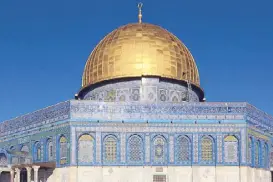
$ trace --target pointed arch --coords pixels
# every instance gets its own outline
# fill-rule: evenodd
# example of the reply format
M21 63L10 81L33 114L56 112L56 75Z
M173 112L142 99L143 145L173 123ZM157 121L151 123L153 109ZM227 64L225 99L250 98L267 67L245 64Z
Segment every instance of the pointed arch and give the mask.
M248 149L247 158L248 162L252 167L253 165L254 158L253 151L253 141L252 137L249 137L248 140Z
M103 147L103 162L106 163L110 163L108 164L115 163L118 161L118 140L116 136L114 135L108 135L104 138Z
M59 160L60 164L63 165L67 163L68 151L68 147L67 143L68 145L67 139L63 134L59 139L59 145L60 149L59 154L60 159Z
M176 161L179 162L187 162L191 160L191 142L188 136L184 135L179 135L181 136L178 136L175 143L176 145Z
M27 145L23 145L21 148L21 152L24 152L29 153L29 147Z
M272 144L269 150L270 154L270 167L269 165L270 168L273 167L273 146Z
M136 134L134 134L129 137L127 145L128 147L128 161L134 163L143 163L144 159L144 146L142 137Z
M94 161L94 152L95 154L94 145L95 145L93 136L92 136L89 134L84 134L80 136L78 140L78 159L79 163L93 163Z
M41 146L40 142L35 142L34 147L34 160L37 161L41 161Z
M158 135L154 137L153 140L152 154L153 160L154 163L159 164L166 163L167 161L167 142L164 136L160 135Z
M48 152L46 152L47 154L47 160L50 161L54 160L53 151L53 142L51 138L47 140L47 145L46 143L47 149L46 151Z
M212 137L208 136L203 136L201 139L201 160L205 162L213 162L213 156L214 142Z
M269 162L268 155L268 146L266 142L263 144L263 150L262 148L263 153L262 160L263 161L262 165L264 168L268 168L268 160Z
M261 158L261 144L260 140L257 140L255 143L255 166L258 167L260 166Z
M237 163L238 161L238 154L239 142L237 138L233 135L229 135L224 138L224 158L225 162L230 163Z
M30 150L29 149L29 148L26 144L22 146L20 151L23 153L25 154L23 155L27 155L25 156L29 155Z
M8 159L6 154L1 152L0 155L0 167L4 167L8 166Z

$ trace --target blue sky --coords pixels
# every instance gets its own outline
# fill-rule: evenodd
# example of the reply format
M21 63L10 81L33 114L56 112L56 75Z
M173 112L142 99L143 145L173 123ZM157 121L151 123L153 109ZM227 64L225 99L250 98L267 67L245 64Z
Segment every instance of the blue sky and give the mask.
M62 101L72 99L80 88L83 69L87 58L94 47L104 35L121 25L137 21L137 5L138 1L134 0L84 0L80 1L60 0L35 1L31 0L1 0L0 5L0 79L1 83L0 122ZM207 101L247 101L273 116L273 4L272 0L256 1L236 0L222 1L216 0L206 1L172 0L167 1L159 0L143 0L143 21L160 25L180 38L190 50L194 57L198 66L201 80L201 85L205 91Z

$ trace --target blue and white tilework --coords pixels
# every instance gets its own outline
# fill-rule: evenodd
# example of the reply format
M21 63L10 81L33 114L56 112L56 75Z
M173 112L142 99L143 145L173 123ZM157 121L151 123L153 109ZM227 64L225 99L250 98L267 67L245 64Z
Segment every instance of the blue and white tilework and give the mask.
M137 102L162 103L170 103L193 102L199 102L199 99L197 93L183 85L179 84L162 81L158 78L148 78L142 77L137 80L117 82L108 84L94 88L84 95L84 100L102 101L109 102L128 102L132 101Z
M109 91L106 102L104 97L98 96L104 101L84 100L73 100L65 102L4 122L0 124L0 155L3 155L1 151L8 151L6 155L9 163L17 164L21 162L18 157L10 152L10 147L15 145L15 150L19 151L24 144L30 145L31 141L41 141L42 160L47 161L47 146L44 142L48 137L52 138L54 155L53 159L59 168L71 165L90 165L94 166L115 165L121 166L140 165L176 165L180 166L187 165L252 165L253 161L247 160L247 140L250 135L255 141L260 140L261 144L259 155L260 163L255 167L266 168L270 167L263 161L272 153L263 144L272 145L272 137L269 132L272 132L273 118L265 113L246 103L230 103L168 102L172 97L175 101L181 99L181 94L179 90L171 88L167 89L159 86L147 85L143 83L141 88L133 87L117 90L116 96ZM91 134L94 140L94 146L89 148L94 156L90 162L84 164L78 160L78 138L85 133ZM202 160L201 140L203 136L213 136L213 161L207 162ZM68 163L64 165L58 165L60 158L58 143L60 135L65 135L67 139L68 155ZM177 149L178 141L186 145L176 138L180 136L188 136L190 144L190 149L188 153ZM227 135L237 136L239 142L235 145L224 143L224 137ZM109 145L106 150L104 140L106 136L116 136L116 145ZM117 160L105 161L106 151L111 151L116 148L115 156ZM232 147L237 152L238 156L233 158L225 158ZM129 138L132 134L139 136L142 140L135 140L129 145ZM33 159L34 155L29 149L29 155L24 161ZM187 159L187 153L191 156L188 162L179 159ZM251 158L255 157L254 146ZM137 102L144 98L147 102ZM136 162L132 159L138 159L142 162ZM120 99L117 103L115 99ZM159 140L154 139L159 136ZM142 96L143 92L147 94Z

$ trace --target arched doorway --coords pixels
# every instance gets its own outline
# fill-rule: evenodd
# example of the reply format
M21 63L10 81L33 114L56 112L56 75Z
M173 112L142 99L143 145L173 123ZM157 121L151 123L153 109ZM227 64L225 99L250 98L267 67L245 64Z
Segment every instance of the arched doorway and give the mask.
M23 168L20 173L20 182L27 182L27 170L24 168Z

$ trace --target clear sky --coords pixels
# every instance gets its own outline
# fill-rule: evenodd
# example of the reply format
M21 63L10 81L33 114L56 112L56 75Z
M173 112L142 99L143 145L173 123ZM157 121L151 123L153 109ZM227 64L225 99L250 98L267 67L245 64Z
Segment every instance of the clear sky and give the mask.
M1 85L0 94L0 122L63 101L72 99L80 88L83 69L87 58L94 47L104 35L121 25L137 21L137 0L83 0L77 1L65 0L1 0L0 5L0 81ZM247 101L273 116L273 0L256 1L252 0L230 0L226 1L218 0L197 1L189 0L143 0L143 21L160 25L180 38L190 50L194 57L198 66L201 80L201 85L205 91L206 101Z

